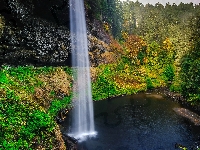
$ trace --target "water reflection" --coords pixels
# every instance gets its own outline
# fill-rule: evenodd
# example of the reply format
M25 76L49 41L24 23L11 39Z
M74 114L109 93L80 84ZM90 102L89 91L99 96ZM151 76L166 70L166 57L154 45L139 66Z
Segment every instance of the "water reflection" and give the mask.
M173 110L173 108L180 108L180 105L169 100L163 95L159 95L155 93L141 93L136 95L116 98L110 100L106 100L95 102L94 103L95 124L98 135L96 138L92 138L79 144L79 149L82 150L157 150L161 149L164 150L168 150L175 149L176 142L187 147L193 146L199 139L200 129L188 120L176 114ZM69 122L70 120L66 121Z

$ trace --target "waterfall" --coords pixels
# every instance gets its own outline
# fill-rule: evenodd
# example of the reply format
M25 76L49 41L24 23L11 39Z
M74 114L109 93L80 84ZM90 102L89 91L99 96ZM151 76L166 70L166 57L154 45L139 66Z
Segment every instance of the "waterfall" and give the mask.
M85 137L97 135L96 134L94 127L94 126L93 103L91 93L91 86L90 71L89 58L87 40L87 36L85 16L84 5L83 0L70 0L70 30L72 50L72 57L73 75L74 79L73 88L73 102L74 108L72 113L72 117L71 136L81 140L85 139L87 138Z

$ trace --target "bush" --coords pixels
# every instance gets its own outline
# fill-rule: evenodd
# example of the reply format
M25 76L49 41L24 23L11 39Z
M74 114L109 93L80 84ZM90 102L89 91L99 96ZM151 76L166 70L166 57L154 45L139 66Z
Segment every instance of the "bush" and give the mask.
M71 104L72 93L70 96L66 97L65 97L61 100L57 99L53 100L49 109L48 112L51 116L56 116L57 112L63 108L66 108L66 106Z
M100 75L94 83L92 83L92 95L94 100L106 99L107 98L117 94L116 92L117 92L115 83L111 80L110 79L110 78L103 75Z
M173 80L175 76L175 69L173 65L171 64L170 64L166 66L164 70L163 74L165 77L167 82L168 81L173 81Z
M151 78L148 78L146 79L147 89L153 89L154 88Z
M170 87L170 91L177 92L181 92L182 90L181 86L178 84L179 85L175 84L172 84Z

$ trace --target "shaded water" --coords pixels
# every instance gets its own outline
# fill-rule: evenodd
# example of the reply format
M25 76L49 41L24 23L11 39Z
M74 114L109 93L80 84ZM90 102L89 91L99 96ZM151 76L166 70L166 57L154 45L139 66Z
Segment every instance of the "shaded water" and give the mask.
M176 114L173 108L180 108L180 105L170 100L162 95L154 93L142 93L135 95L116 98L109 100L105 100L94 102L95 127L98 134L95 138L91 138L86 141L79 143L79 149L82 150L160 150L171 150L175 149L176 142L177 143L190 148L195 146L200 139L200 127L195 125L191 122L185 118ZM65 121L65 125L68 124L70 129L70 124L71 120L69 119ZM63 130L68 133L68 128Z
M74 106L72 118L70 134L74 137L78 139L84 140L88 135L90 136L95 134L94 127L93 104L91 94L91 84L89 68L90 68L89 63L87 40L86 25L84 7L83 0L70 0L70 33L71 37L72 53L72 65L74 69L73 74L74 77L73 90L74 95L73 100Z

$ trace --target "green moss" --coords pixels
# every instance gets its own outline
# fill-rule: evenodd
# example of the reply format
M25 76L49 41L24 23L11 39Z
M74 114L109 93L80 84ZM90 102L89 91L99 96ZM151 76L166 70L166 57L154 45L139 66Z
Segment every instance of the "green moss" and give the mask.
M66 96L62 99L58 99L58 93L53 92L53 86L49 93L46 93L46 95L51 95L51 99L55 99L51 102L51 106L48 108L40 103L35 97L35 93L34 89L39 88L45 86L43 82L39 77L41 75L49 75L56 71L56 67L39 67L37 68L32 66L18 67L2 66L2 68L0 71L0 95L1 93L0 102L0 149L16 149L14 150L23 149L36 149L36 145L33 144L34 142L44 148L48 149L52 149L55 141L55 136L54 132L55 126L54 118L57 112L62 108L66 106L70 103L71 97ZM67 71L65 72L70 72L70 69L67 67L62 67Z

